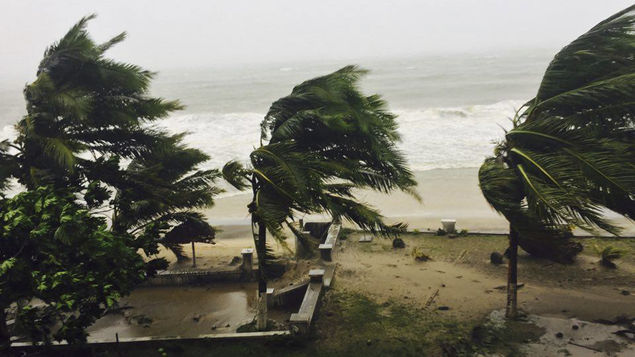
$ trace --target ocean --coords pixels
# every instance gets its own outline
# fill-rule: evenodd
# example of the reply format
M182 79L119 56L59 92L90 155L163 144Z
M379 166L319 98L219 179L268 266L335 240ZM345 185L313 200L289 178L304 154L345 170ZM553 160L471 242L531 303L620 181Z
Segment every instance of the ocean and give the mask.
M371 71L361 82L362 90L368 94L381 94L397 116L403 141L398 145L406 156L419 184L417 190L423 198L423 205L398 192L388 196L360 191L359 198L377 207L391 222L406 221L414 228L435 229L440 219L449 217L460 218L459 226L470 230L501 232L507 231L507 222L488 207L478 187L477 171L484 158L492 154L494 142L503 138L505 129L511 127L510 119L517 108L535 95L544 71L553 55L553 51L527 51L483 55L475 54L379 59L233 65L160 70L152 85L151 94L169 99L180 99L186 108L155 124L173 133L187 131L186 143L209 154L211 158L203 168L221 168L228 160L248 161L248 155L259 143L259 124L273 101L290 93L293 87L305 80L329 73L349 64L356 64ZM214 208L204 211L214 225L241 225L250 223L245 207L252 196L238 192L221 181L216 184L227 191L219 195ZM6 81L0 72L0 140L14 136L12 125L26 112L21 88L29 79ZM626 228L625 233L635 234L635 224L617 218ZM15 185L10 194L17 193L21 188Z
M492 142L503 137L503 129L511 126L509 119L519 106L535 94L544 71L553 53L549 51L527 51L485 55L472 54L344 61L324 61L223 66L212 65L208 68L168 69L159 71L151 89L152 94L170 99L180 99L187 108L156 124L172 132L188 131L187 143L208 153L212 159L204 165L209 168L220 167L230 159L247 160L249 152L259 143L259 124L271 103L290 92L293 86L305 80L334 71L348 64L357 64L371 72L362 80L362 88L367 94L378 93L386 99L391 110L397 114L403 140L400 145L414 171L438 168L454 168L477 167L492 150ZM30 79L0 83L0 140L13 135L12 125L25 113L21 87Z

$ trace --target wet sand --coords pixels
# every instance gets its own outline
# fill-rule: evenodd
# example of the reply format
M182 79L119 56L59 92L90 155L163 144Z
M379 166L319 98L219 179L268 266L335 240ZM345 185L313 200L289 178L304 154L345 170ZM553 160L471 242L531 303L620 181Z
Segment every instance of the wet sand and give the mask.
M478 184L478 168L460 168L456 169L438 169L415 172L415 177L418 183L417 192L422 196L422 202L418 202L410 196L401 192L397 192L387 195L369 191L357 191L357 198L379 209L389 222L406 222L411 230L417 229L421 231L434 230L440 228L440 220L446 218L457 219L457 229L466 229L472 232L508 233L508 224L506 220L491 209L483 197ZM209 220L213 225L222 226L241 226L249 225L249 218L246 207L251 198L251 194L239 194L234 196L217 199L214 207L205 211ZM624 228L624 235L635 236L635 223L627 221L623 218L612 215ZM313 216L303 217L305 221L313 219L324 220L328 217ZM577 234L586 234L581 231Z
M478 319L497 309L505 306L507 268L506 264L495 266L489 263L489 254L493 251L502 252L506 246L506 237L483 237L471 236L453 239L419 235L403 235L407 249L392 249L390 240L375 239L370 243L358 243L359 234L354 234L346 240L336 252L337 256L336 286L372 296L380 301L395 300L435 309L440 306L449 306L448 314L460 320ZM630 259L619 262L619 269L613 270L602 269L597 262L598 258L587 255L593 253L585 251L573 265L562 265L531 257L525 253L519 253L519 282L524 285L519 291L519 307L526 312L539 315L581 319L591 321L598 319L611 319L623 314L635 316L635 296L621 294L621 290L635 291L635 267ZM415 261L411 254L413 247L419 247L433 259L426 262Z

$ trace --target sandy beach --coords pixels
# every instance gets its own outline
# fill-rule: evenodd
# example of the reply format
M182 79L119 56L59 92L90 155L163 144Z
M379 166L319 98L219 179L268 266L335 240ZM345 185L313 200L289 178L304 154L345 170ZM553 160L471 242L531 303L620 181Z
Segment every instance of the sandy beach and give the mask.
M446 218L457 219L457 229L466 229L471 232L504 233L508 232L508 224L506 220L491 209L483 197L478 184L478 168L458 168L454 169L437 169L414 172L418 183L417 192L422 196L422 203L401 192L396 192L388 195L367 191L357 191L357 197L379 209L389 222L406 222L411 230L426 231L440 229L440 220ZM250 194L238 194L233 196L217 199L214 207L205 211L210 222L217 226L229 226L219 235L219 239L236 237L249 230L236 227L250 224L246 206L251 198ZM616 217L616 221L624 227L623 236L635 236L635 223ZM313 220L326 220L328 217L302 217L306 221ZM589 234L579 230L576 234Z

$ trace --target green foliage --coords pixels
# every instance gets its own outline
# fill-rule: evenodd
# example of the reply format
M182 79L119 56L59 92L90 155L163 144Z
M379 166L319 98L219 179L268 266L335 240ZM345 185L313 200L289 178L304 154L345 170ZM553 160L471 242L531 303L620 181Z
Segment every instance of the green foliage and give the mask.
M627 249L623 249L612 246L607 246L602 249L598 246L594 245L596 252L600 255L601 259L601 264L607 267L616 268L614 261L620 259L628 253Z
M547 68L536 97L526 103L515 116L513 129L506 133L505 140L496 147L495 156L486 160L479 172L480 186L487 201L520 231L532 232L538 230L558 232L573 225L592 232L599 229L618 234L620 230L604 217L602 210L607 208L632 219L635 213L635 146L633 116L635 105L633 98L635 91L635 6L631 7L601 22L560 51Z
M198 166L209 159L203 152L185 146L182 142L184 134L172 135L152 124L182 107L180 103L149 96L149 87L155 74L135 65L115 61L105 56L106 51L126 38L121 34L102 44L94 43L85 28L92 15L82 19L57 42L47 48L37 70L37 79L23 90L27 105L27 114L16 125L18 136L14 144L17 154L7 155L7 142L0 143L0 190L7 176L13 175L30 190L42 185L51 185L57 188L68 188L84 194L84 199L90 208L112 212L113 229L119 233L128 232L144 239L153 234L154 245L144 245L147 254L157 250L156 244L163 243L178 254L180 248L174 239L166 236L172 229L188 234L186 241L209 241L213 229L195 209L212 205L214 196L221 191L212 185L220 174L217 170L199 170ZM116 194L113 200L107 201L113 190Z
M414 249L413 247L411 254L414 258L415 260L420 261L428 261L433 259L428 255L427 255L422 247L415 247Z
M37 79L25 87L24 94L27 104L27 115L15 126L18 132L17 145L20 149L18 160L20 164L16 175L22 183L31 188L44 183L60 185L96 175L105 176L97 169L106 170L113 176L118 168L101 165L95 158L107 159L111 156L133 159L142 155L166 134L142 125L167 116L170 112L182 108L178 102L149 97L148 92L150 82L154 74L137 66L112 60L104 57L104 53L112 46L124 40L125 34L118 35L104 44L97 44L87 35L86 26L94 15L82 19L60 40L47 48L37 70ZM88 159L81 153L91 153L94 159Z
M249 205L258 257L266 257L266 234L254 231L263 225L279 242L284 243L283 226L294 229L291 223L299 215L315 213L327 213L336 221L348 220L363 229L384 234L397 234L405 229L404 225L385 225L381 213L354 198L353 189L369 189L385 192L400 189L418 198L413 189L416 183L401 152L396 147L399 137L395 115L387 111L385 102L378 95L364 96L358 88L359 78L367 72L352 66L347 66L333 73L306 81L293 88L291 94L274 102L261 124L261 145L250 154L250 166L246 167L236 161L229 161L221 171L227 182L240 190L252 187L253 199ZM261 271L265 270L266 264L261 263Z
M208 159L208 156L196 149L189 148L181 143L182 135L175 135L167 138L142 157L133 160L125 170L126 174L140 184L120 188L115 198L115 211L113 226L115 230L131 232L144 236L153 236L155 241L172 250L179 259L183 258L180 245L194 241L208 243L215 237L215 231L206 220L204 216L193 209L213 206L213 197L223 191L213 185L220 174L217 170L200 170L196 167Z
M15 158L8 154L10 144L8 140L3 140L5 141L0 141L0 192L6 189L7 182L8 178L12 175L15 170L16 166Z
M358 88L358 81L365 72L353 66L348 66L328 75L309 80L295 87L291 94L273 103L262 123L261 146L250 154L250 168L233 161L228 163L223 170L225 179L239 189L245 189L250 183L255 193L251 212L276 236L284 224L299 214L326 212L336 220L346 219L365 229L375 232L390 233L401 231L401 226L387 226L378 211L356 200L351 190L358 188L364 188L387 192L398 189L414 194L412 189L416 184L402 154L396 147L399 137L397 130L396 116L386 110L386 104L378 95L364 96Z
M75 196L67 191L42 187L18 195L1 203L0 215L0 310L17 303L16 331L27 335L35 341L67 340L71 343L85 341L85 328L95 321L106 309L114 306L120 297L130 292L134 286L145 278L146 267L141 257L137 254L133 237L127 234L119 234L108 231L106 219L91 215L87 207L77 202Z
M600 251L601 259L611 261L616 260L621 258L626 254L626 250L621 249L610 246L609 246Z

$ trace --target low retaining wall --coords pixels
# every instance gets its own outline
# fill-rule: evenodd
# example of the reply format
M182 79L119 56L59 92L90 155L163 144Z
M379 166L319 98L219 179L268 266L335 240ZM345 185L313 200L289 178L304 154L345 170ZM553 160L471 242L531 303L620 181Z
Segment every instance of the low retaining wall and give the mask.
M253 267L253 249L244 249L241 251L242 257L241 265L235 267L227 270L213 271L196 270L186 271L162 271L145 281L141 286L176 286L194 284L202 284L218 282L243 282L254 281L258 269Z
M333 257L333 251L336 245L341 227L340 223L327 224L307 223L304 229L308 230L307 226L325 228L323 232L324 239L319 246L320 255L321 259L317 267L309 272L309 281L298 284L294 287L285 288L286 290L280 293L281 297L287 294L293 293L297 294L304 291L304 295L299 310L290 316L290 329L293 334L298 335L305 335L309 333L313 319L317 314L324 291L331 286L334 276L336 265L332 263Z
M325 271L324 269L314 269L309 272L310 277L310 281L307 287L302 303L298 312L292 314L289 321L291 333L305 335L309 332L311 323L318 310L321 296L322 297L324 288L323 279Z
M119 344L145 344L155 342L179 341L184 343L196 341L207 341L217 343L233 341L259 340L263 340L288 337L292 334L287 330L271 331L256 332L234 333L206 334L193 337L170 336L164 337L148 337L126 338L121 338L117 341L107 340L91 340L85 344L91 347L100 347L100 346L113 348ZM34 345L30 342L13 342L10 348L15 351L35 351L40 350L45 347L38 345ZM60 342L55 341L51 343L51 347L64 348L77 348L82 346L73 345L69 345L66 341Z
M248 273L239 268L238 269L223 271L186 271L174 272L168 271L159 273L155 276L145 281L141 286L176 286L193 284L191 285L219 282L239 282L254 281L254 272Z
M335 246L341 228L341 224L331 224L326 234L326 237L323 243L319 245L319 250L321 255L321 259L328 262L332 261L332 252Z
M288 304L293 301L301 301L304 295L309 284L309 279L305 280L275 291L272 296L271 306L282 306Z

